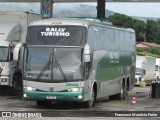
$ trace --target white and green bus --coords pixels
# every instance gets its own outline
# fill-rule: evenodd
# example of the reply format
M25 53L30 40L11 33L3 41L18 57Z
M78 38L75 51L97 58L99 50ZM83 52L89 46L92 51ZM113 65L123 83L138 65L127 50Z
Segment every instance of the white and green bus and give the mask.
M24 60L23 83L23 88L24 90L23 95L26 100L32 100L37 102L37 105L43 105L52 101L59 101L82 102L88 107L93 107L95 100L104 97L109 96L110 99L125 99L127 92L134 87L135 73L135 34L134 30L127 28L122 28L116 27L109 23L99 19L75 18L52 18L50 19L46 19L34 22L28 27L28 31L26 41L24 48Z

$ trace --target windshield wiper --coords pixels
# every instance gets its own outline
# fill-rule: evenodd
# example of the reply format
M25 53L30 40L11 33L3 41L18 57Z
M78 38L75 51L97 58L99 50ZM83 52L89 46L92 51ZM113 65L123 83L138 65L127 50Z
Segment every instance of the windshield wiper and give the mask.
M51 53L48 61L39 74L38 73L37 80L41 77L43 76L43 74L47 69L48 67L48 70L51 63L50 58L51 60Z
M66 75L65 74L63 70L62 69L61 65L60 65L58 60L56 58L55 54L53 54L55 59L55 62L61 73L65 81L67 81Z

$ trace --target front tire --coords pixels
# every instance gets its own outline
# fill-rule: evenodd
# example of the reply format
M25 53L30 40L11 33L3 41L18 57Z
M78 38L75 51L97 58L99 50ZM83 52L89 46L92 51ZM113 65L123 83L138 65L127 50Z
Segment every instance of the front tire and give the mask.
M95 103L95 99L96 97L94 89L92 89L91 100L90 100L86 102L85 103L85 107L88 108L92 108L93 107Z
M40 106L44 106L45 104L45 102L43 101L36 101L37 105Z

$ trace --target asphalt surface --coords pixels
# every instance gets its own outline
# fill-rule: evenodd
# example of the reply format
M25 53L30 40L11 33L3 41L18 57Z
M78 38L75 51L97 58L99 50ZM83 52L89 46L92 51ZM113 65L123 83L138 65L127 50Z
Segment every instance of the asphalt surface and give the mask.
M122 120L133 120L131 119L138 120L144 120L142 119L149 120L153 119L155 120L159 120L160 118L159 118L155 116L149 116L131 117L122 116L120 117L115 115L115 113L120 112L118 111L123 112L127 114L127 112L132 113L138 111L142 113L146 112L146 114L154 112L158 112L158 116L159 114L160 109L160 105L159 98L151 98L151 91L150 87L143 88L137 87L130 91L128 97L124 100L109 100L108 98L104 98L100 100L97 100L95 105L92 109L83 108L83 105L81 104L66 103L54 102L50 105L47 105L40 107L36 105L36 102L32 101L26 101L22 99L19 95L9 95L10 91L6 92L5 89L7 88L2 88L4 89L0 88L0 90L5 92L0 95L0 111L4 112L5 111L14 111L22 113L27 112L31 112L41 113L43 117L42 118L34 118L34 120L39 120L37 119L44 120L73 120L82 120L80 119L87 120L98 120L96 119L102 120L100 119L105 120L105 119L109 120L113 120L117 119ZM132 106L132 96L136 96L136 104ZM16 119L16 120L23 119L31 120L32 118L16 117ZM7 118L9 117L3 118L1 117L0 119L5 120L15 119L15 118ZM52 116L50 117L44 117L45 116Z

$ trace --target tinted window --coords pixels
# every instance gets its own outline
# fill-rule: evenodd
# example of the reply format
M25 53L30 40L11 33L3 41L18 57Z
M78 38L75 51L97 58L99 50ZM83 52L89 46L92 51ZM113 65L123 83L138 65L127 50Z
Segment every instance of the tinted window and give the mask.
M87 31L85 27L79 26L32 26L28 28L27 40L27 44L32 45L54 45L71 46L79 46L83 45L86 37L86 33Z

